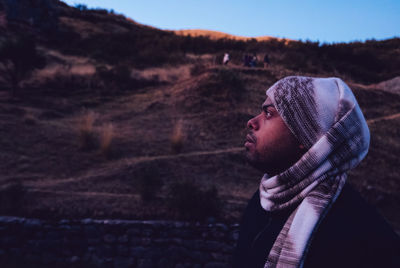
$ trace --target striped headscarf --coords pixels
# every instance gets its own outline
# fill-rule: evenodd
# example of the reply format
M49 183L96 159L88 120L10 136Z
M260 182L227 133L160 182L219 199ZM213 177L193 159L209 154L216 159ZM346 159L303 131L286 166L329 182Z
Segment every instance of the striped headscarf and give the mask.
M267 95L286 124L302 145L306 147L307 151L296 163L278 175L270 177L265 173L260 184L260 198L261 206L267 211L277 211L289 208L294 209L283 227L273 245L264 267L302 267L313 234L344 186L347 176L346 172L356 166L366 156L369 147L370 135L366 121L350 88L340 78L318 78L291 76L280 80L267 90Z

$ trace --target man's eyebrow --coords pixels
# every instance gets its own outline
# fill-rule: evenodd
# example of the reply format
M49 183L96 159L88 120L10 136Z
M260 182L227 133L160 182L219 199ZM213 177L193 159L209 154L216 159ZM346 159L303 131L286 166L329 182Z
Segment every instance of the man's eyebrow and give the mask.
M274 105L272 103L270 104L264 104L262 105L262 109L265 109L269 107L273 107L274 109Z

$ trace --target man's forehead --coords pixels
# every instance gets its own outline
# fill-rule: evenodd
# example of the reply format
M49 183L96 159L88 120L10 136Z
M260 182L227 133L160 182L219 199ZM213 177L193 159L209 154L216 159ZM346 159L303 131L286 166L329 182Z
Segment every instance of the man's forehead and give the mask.
M263 104L262 103L263 108L265 106L269 106L273 105L273 104L271 99L267 97Z

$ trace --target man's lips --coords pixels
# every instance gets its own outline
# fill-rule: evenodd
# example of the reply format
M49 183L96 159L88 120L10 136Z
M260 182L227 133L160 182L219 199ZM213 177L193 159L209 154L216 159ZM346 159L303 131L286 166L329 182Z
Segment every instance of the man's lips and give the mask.
M246 144L247 142L250 143L255 143L255 138L253 137L249 134L246 136Z

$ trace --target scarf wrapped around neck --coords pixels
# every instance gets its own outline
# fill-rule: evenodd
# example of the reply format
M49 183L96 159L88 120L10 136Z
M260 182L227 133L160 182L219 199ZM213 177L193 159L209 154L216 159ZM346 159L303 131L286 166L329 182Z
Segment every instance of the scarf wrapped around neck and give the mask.
M266 94L272 101L276 109L288 127L296 137L308 150L296 163L278 175L270 177L265 173L260 184L260 200L262 208L267 211L277 211L291 208L293 211L287 220L274 243L264 267L302 267L309 246L314 232L340 193L345 183L347 176L346 172L356 166L366 155L368 151L370 138L369 130L365 119L355 98L349 87L340 78L318 78L291 76L280 80L267 90Z

